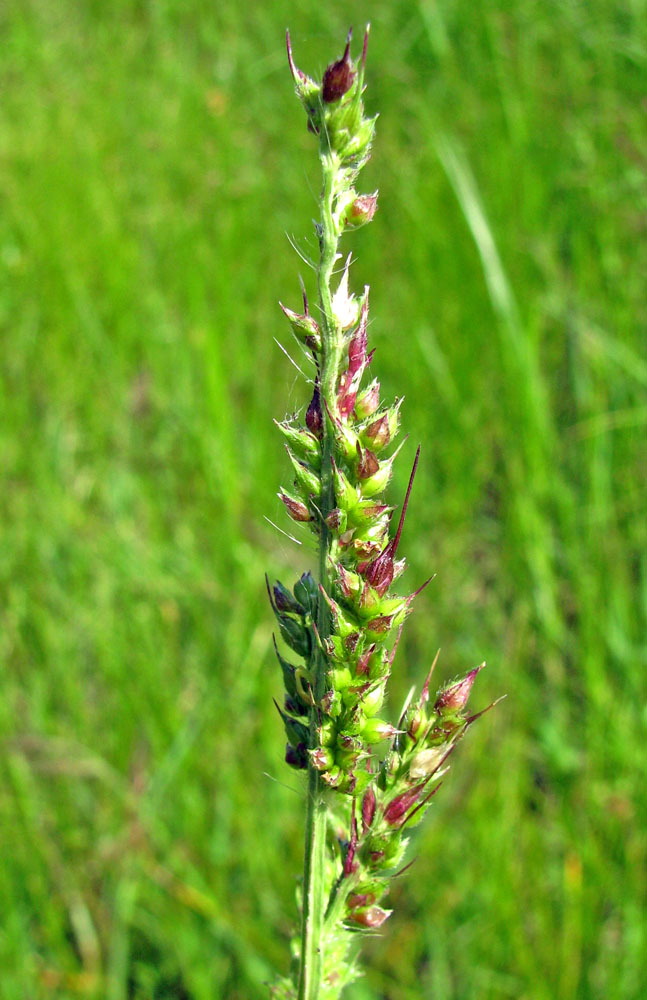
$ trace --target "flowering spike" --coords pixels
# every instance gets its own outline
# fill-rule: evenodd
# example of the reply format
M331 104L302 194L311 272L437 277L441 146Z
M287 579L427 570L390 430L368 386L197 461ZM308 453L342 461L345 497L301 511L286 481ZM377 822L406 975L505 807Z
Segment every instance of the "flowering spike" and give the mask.
M279 423L294 471L295 487L278 493L291 519L309 524L318 544L319 579L305 573L290 590L278 583L267 588L281 637L301 660L293 665L277 653L283 677L283 708L277 704L288 738L285 758L291 766L308 772L306 860L302 898L302 930L294 950L298 957L298 982L281 981L273 992L279 1000L321 996L322 989L336 1000L352 973L349 951L353 933L380 927L391 913L381 905L394 871L401 870L407 841L403 831L422 817L447 768L446 761L479 714L465 718L467 701L479 667L430 696L430 670L417 701L411 691L396 727L383 716L386 691L404 624L414 599L429 581L407 596L396 595L393 585L406 566L398 551L420 454L417 450L397 526L383 495L402 445L391 447L399 431L402 396L390 405L381 404L378 379L363 383L374 353L368 342L369 287L354 295L351 285L352 252L341 252L340 237L374 218L378 193L362 194L357 178L370 153L376 119L364 114L363 97L368 27L359 61L352 61L350 32L341 58L329 65L319 83L295 67L289 34L286 38L289 65L310 131L317 135L323 178L320 215L315 227L321 256L316 267L319 310L313 318L302 281L303 312L281 307L298 339L311 351L316 373L312 395L302 421L296 415ZM335 843L327 836L331 816L345 817ZM352 801L339 806L339 795Z

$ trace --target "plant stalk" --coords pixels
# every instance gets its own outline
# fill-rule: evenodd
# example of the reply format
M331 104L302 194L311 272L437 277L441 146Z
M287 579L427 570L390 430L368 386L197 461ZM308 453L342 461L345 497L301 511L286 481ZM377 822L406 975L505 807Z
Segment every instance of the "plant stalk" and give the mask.
M334 317L332 306L331 279L337 255L339 236L333 214L338 164L334 153L327 148L327 136L322 136L321 158L323 179L319 266L317 270L322 342L320 383L323 423L321 494L320 501L321 527L319 539L319 580L322 587L329 592L328 565L330 535L325 520L334 505L332 468L333 446L333 429L327 409L334 413L336 386L343 348L343 339ZM309 763L306 821L300 964L297 1000L318 1000L323 980L325 957L323 953L324 921L326 902L325 853L327 825L327 808L325 800L325 786L318 771ZM325 664L320 650L316 648L313 654L314 695L317 703L325 691ZM330 615L326 601L319 600L317 625L320 637L326 637L330 631ZM319 722L317 707L312 705L309 713L311 745L316 745L316 732Z

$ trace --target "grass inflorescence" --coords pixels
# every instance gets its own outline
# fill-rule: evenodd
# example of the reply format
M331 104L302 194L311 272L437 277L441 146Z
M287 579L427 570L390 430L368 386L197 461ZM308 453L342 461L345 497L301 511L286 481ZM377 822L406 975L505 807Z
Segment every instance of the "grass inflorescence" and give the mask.
M348 4L213 5L202 2L5 4L1 23L0 214L0 475L1 837L0 997L80 997L262 1000L273 968L282 968L294 913L294 877L302 862L301 789L283 763L273 699L279 690L262 572L295 580L310 560L262 520L285 524L281 500L267 507L286 468L268 413L281 418L305 402L306 385L273 343L286 332L275 299L297 308L295 265L282 234L307 233L320 185L312 142L286 79L282 36L288 22L301 64L323 71L321 55L348 27ZM385 400L405 391L406 429L425 445L412 500L416 534L403 538L412 586L437 573L407 622L390 686L397 707L442 643L439 680L486 658L477 686L484 704L504 690L509 698L460 749L461 759L420 833L416 867L392 886L385 937L365 942L367 976L347 988L350 1000L417 1000L421 995L492 1000L642 1000L644 989L647 806L642 770L647 617L644 502L647 150L644 125L645 19L639 6L622 3L376 3L352 12L357 24L372 19L369 107L380 111L378 137L362 189L381 191L374 222L353 236L356 288L371 281L371 335ZM392 503L404 498L411 466L403 457L393 466Z
M392 913L383 907L392 879L401 873L411 827L418 824L432 803L455 747L483 711L469 716L467 706L473 683L484 663L431 696L432 666L417 696L411 690L396 725L380 717L405 620L430 578L409 595L393 590L407 563L398 551L420 453L418 448L398 520L384 498L400 448L394 445L400 431L402 398L384 403L368 347L369 285L359 297L350 290L351 253L342 265L341 237L374 220L379 193L361 194L356 190L359 174L369 159L377 118L365 116L364 101L368 27L359 61L351 59L351 30L342 57L329 65L318 83L295 66L288 33L286 50L297 94L306 112L308 130L317 138L322 176L319 220L314 223L318 246L316 319L303 288L303 313L281 307L313 373L311 398L303 413L276 425L284 436L294 481L278 493L292 522L310 527L318 547L317 579L306 570L290 591L279 581L267 589L282 640L299 659L295 666L275 648L285 687L284 707L277 705L287 735L286 762L307 774L305 855L301 902L301 934L294 944L294 977L275 986L271 994L281 1000L336 1000L358 974L351 943L360 931L376 932Z

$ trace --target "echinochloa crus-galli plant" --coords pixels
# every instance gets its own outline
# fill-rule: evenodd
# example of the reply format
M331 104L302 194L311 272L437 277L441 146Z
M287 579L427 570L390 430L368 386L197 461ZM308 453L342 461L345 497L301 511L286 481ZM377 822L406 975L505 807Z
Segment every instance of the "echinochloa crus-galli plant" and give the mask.
M295 480L278 493L290 518L313 531L320 556L316 577L306 571L290 590L278 582L268 588L281 639L291 652L286 656L275 647L285 686L284 703L278 707L287 734L286 762L308 775L304 872L300 895L301 932L294 942L293 975L271 987L275 1000L335 1000L356 975L357 936L380 928L392 912L384 905L391 878L402 868L409 830L422 819L439 787L454 748L481 712L469 716L466 703L481 665L431 695L431 669L418 695L411 694L394 725L381 716L385 692L403 625L418 592L400 595L394 587L406 564L399 556L400 539L419 456L418 449L399 517L383 498L399 448L392 448L400 428L400 401L382 403L379 382L368 375L374 353L367 348L369 288L356 297L349 289L350 255L343 265L339 242L344 233L372 221L378 194L359 194L353 185L370 154L376 119L365 116L363 102L368 30L359 61L352 61L350 32L342 58L327 67L320 84L296 68L287 36L288 61L309 128L318 143L323 182L316 232L319 247L317 306L311 310L304 291L302 313L281 306L295 335L313 364L314 388L302 421L297 416L276 424L284 437Z

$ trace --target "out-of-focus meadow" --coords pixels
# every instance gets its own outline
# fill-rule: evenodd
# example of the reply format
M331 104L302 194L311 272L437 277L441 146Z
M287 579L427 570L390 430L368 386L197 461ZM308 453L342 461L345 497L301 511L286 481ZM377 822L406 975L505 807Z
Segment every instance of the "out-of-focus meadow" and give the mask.
M303 406L309 388L273 341L291 342L276 299L298 307L298 273L313 282L285 235L310 253L319 182L316 153L286 67L283 30L290 25L298 64L313 74L340 55L348 25L372 21L366 107L381 116L363 190L381 189L376 221L353 238L355 285L371 284L373 364L387 399L403 394L407 444L392 489L400 498L417 442L423 455L403 542L410 588L436 572L408 624L394 674L392 712L441 647L439 681L488 660L472 695L475 709L505 692L509 697L472 730L415 845L416 863L391 895L396 914L366 949L371 967L348 1000L640 1000L645 990L647 813L643 756L646 742L647 476L647 9L643 0L478 0L241 4L186 0L23 0L0 10L0 322L2 353L0 594L1 730L0 997L4 1000L261 1000L273 968L284 970L302 852L303 794L300 777L282 764L284 736L271 699L280 692L263 571L291 580L314 562L310 541L297 548L264 520L288 527L275 493L288 464L271 420Z

